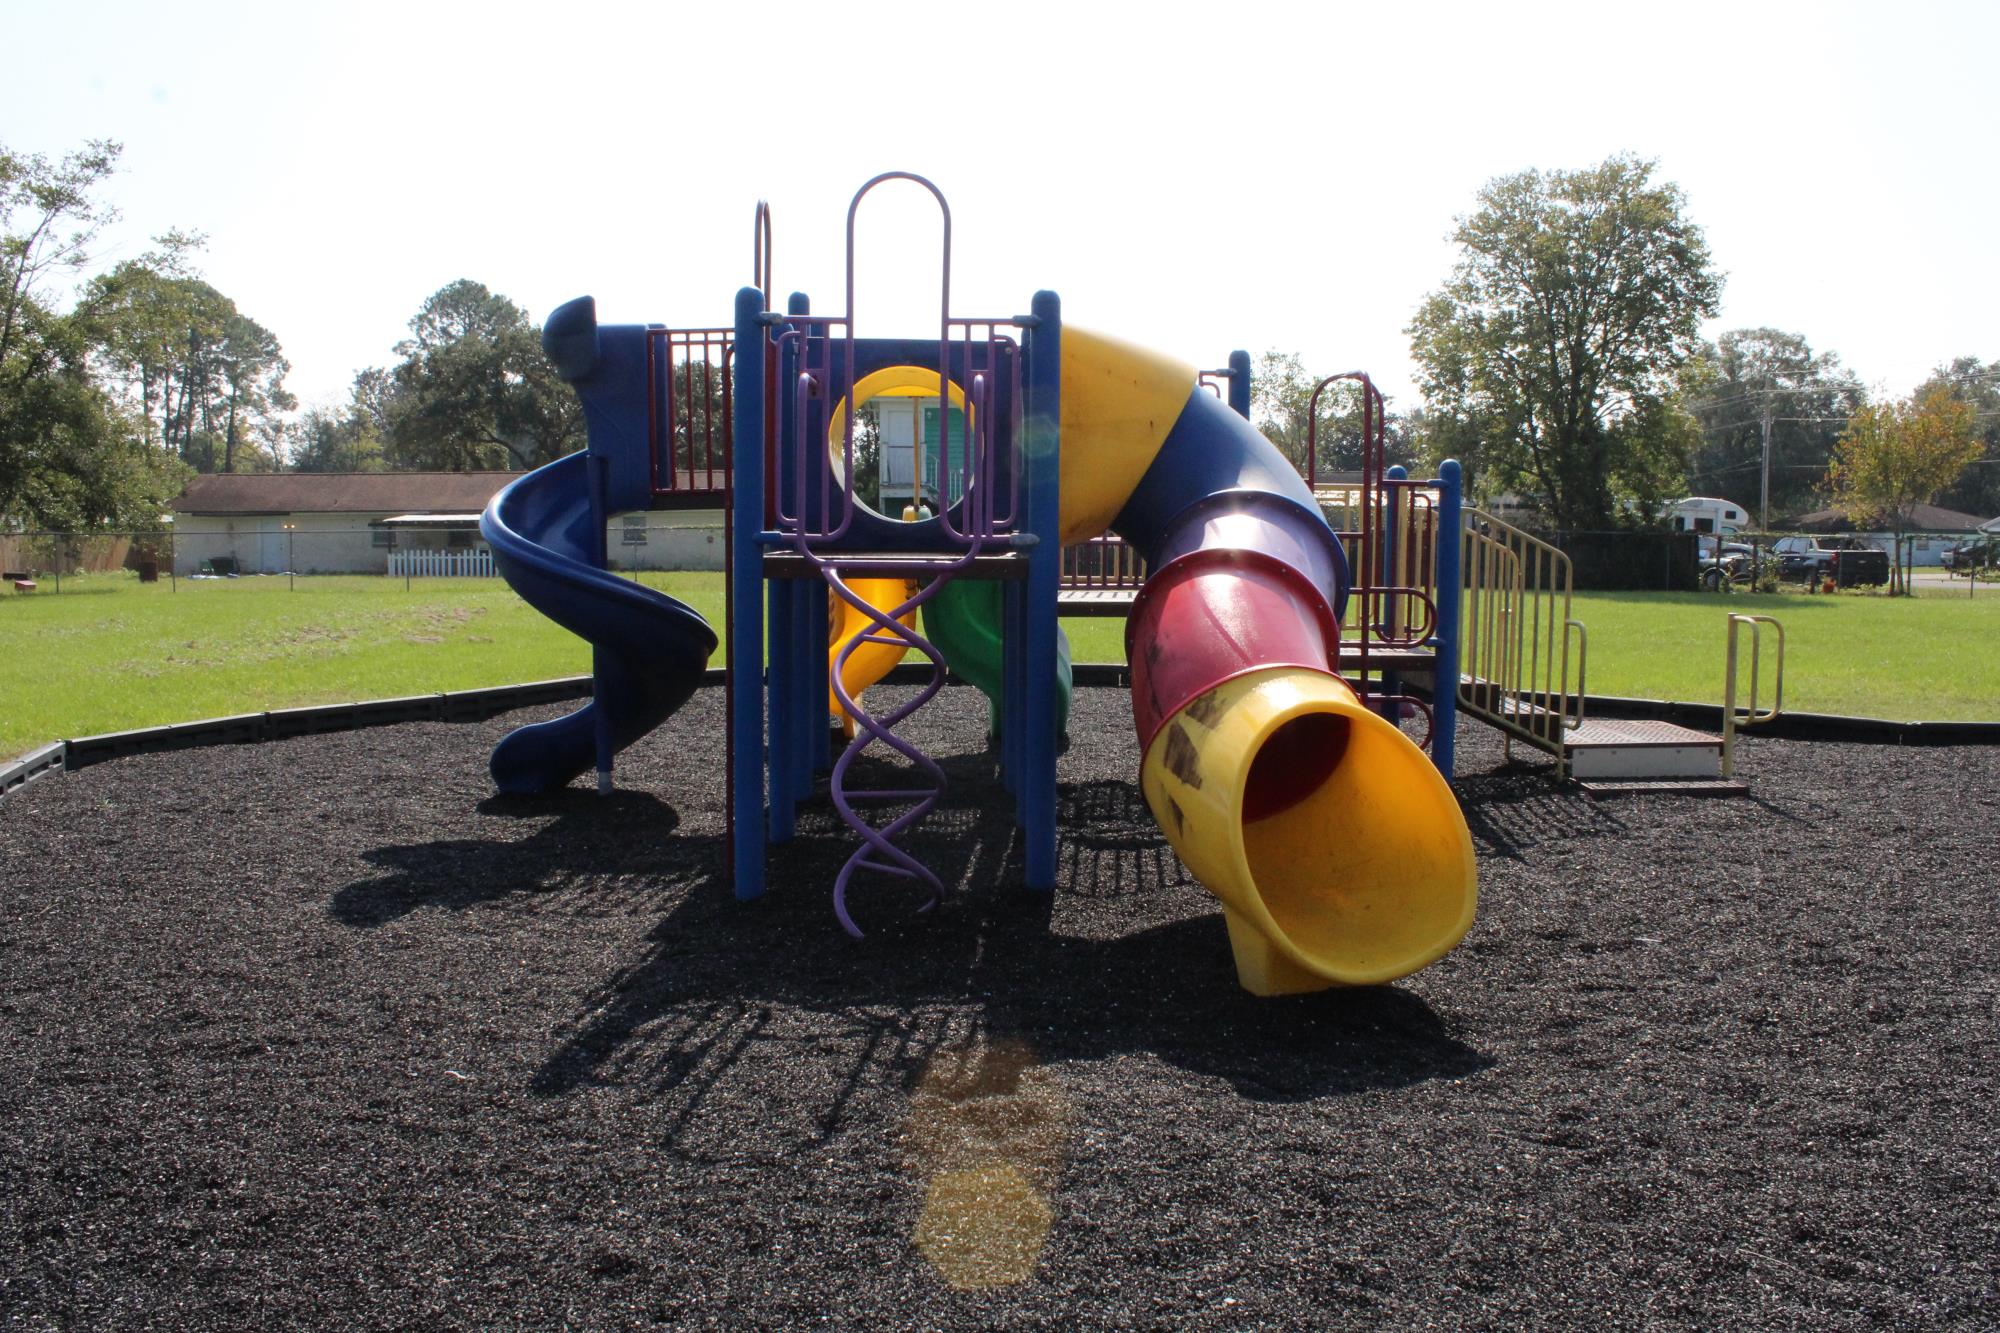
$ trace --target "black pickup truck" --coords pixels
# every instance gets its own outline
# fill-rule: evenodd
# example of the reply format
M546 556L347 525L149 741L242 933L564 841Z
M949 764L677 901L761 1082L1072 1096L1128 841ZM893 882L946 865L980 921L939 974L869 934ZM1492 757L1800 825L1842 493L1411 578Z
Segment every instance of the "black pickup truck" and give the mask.
M1830 535L1815 537L1800 536L1781 538L1773 545L1772 552L1779 562L1779 576L1784 579L1818 583L1831 578L1838 587L1882 585L1889 580L1889 555L1851 536Z

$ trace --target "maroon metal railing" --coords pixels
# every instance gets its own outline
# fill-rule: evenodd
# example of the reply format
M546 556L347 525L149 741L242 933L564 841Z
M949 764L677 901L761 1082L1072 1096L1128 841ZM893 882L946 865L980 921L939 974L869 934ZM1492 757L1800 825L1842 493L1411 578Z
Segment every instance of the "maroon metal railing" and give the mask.
M1317 496L1322 493L1319 465L1319 426L1323 394L1336 382L1358 385L1361 406L1362 464L1359 485L1341 488L1342 543L1353 581L1343 636L1357 654L1353 678L1378 704L1412 704L1429 716L1421 701L1370 689L1370 676L1381 669L1370 662L1371 651L1423 646L1437 629L1434 555L1438 538L1435 494L1421 482L1387 476L1384 399L1367 374L1356 371L1327 376L1316 383L1308 405L1305 477Z
M732 411L730 362L732 331L721 329L677 330L657 327L647 330L647 376L651 390L648 416L655 508L722 505L729 486Z

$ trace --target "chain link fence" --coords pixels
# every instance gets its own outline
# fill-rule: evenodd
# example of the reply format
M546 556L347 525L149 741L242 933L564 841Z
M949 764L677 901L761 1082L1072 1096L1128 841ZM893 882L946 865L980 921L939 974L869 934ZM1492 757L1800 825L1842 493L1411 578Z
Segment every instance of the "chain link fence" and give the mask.
M317 578L373 579L399 588L427 578L497 578L491 552L479 535L475 519L359 522L299 519L192 521L151 532L0 532L0 592L62 594L129 584L163 584L176 591L182 581L283 578L291 588ZM621 573L722 570L725 548L721 514L666 512L620 516L606 526L607 567Z
M312 580L337 578L403 588L431 578L497 578L490 552L471 517L363 522L303 518L191 520L154 532L0 532L0 594L62 594L157 582L177 591L183 580L282 579L294 590ZM1572 557L1579 591L1819 591L1826 573L1811 553L1825 545L1856 544L1886 553L1898 583L1919 596L1975 596L2000 590L2000 532L1970 531L1904 534L1875 533L1820 535L1780 532L1726 535L1629 530L1555 533L1552 542ZM621 573L723 570L726 542L720 513L671 511L618 516L606 528L607 567Z
M1786 532L1716 534L1657 530L1561 531L1546 538L1572 558L1578 590L1660 592L1745 591L1813 593L1857 587L1909 592L1917 596L1975 596L2000 581L2000 533L1978 530L1906 533L1876 532L1829 534ZM1872 553L1866 560L1850 560L1845 571L1830 557L1843 549Z

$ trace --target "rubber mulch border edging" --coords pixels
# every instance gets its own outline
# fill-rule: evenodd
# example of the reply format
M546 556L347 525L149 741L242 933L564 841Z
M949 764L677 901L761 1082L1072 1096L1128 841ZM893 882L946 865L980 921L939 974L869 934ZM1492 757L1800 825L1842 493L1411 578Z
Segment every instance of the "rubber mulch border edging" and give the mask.
M590 697L592 677L579 676L532 683L361 702L265 711L56 741L0 766L0 796L42 776L126 756L224 744L242 744L415 721L477 721L520 707ZM1904 721L1791 711L1754 727L1756 734L1778 739L1928 746L2000 744L2000 722ZM1659 720L1718 731L1724 722L1722 706L1656 699L1593 695L1584 697L1585 714L1611 718ZM1130 670L1123 664L1083 663L1073 665L1074 684L1087 687L1128 687ZM905 664L890 671L887 684L916 684L928 678L929 667ZM727 673L719 667L704 672L703 686L721 685Z

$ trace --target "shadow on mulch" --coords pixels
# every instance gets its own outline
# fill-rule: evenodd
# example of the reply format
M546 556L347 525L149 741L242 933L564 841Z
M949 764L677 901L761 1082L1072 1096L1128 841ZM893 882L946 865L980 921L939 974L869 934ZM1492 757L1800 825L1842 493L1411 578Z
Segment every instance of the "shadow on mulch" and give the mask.
M493 796L476 807L482 816L523 819L555 817L522 840L449 840L381 847L362 854L361 859L387 873L349 884L333 894L328 911L341 923L363 929L377 928L424 907L462 912L524 894L544 893L569 886L587 871L592 880L647 874L661 870L663 844L681 825L678 810L650 793L623 790L605 796L573 787L535 796ZM693 840L720 845L717 839Z
M424 907L467 912L576 886L603 909L607 892L658 903L664 914L647 936L645 955L610 974L590 994L529 1086L549 1098L606 1082L678 1102L677 1125L691 1124L715 1089L785 1068L770 1047L794 1047L815 1074L771 1094L795 1102L807 1086L820 1103L803 1118L818 1141L838 1133L854 1090L887 1082L913 1089L936 1057L958 1048L1015 1043L1049 1064L1139 1053L1227 1083L1253 1101L1294 1102L1473 1074L1494 1062L1455 1038L1422 997L1387 986L1260 1000L1237 987L1223 924L1210 899L1186 876L1130 783L1105 780L1062 785L1057 894L1024 892L1010 799L979 755L945 760L954 797L904 841L913 854L946 872L946 907L924 912L925 896L903 882L860 875L850 890L850 906L868 936L851 941L834 926L828 893L855 840L822 797L800 805L796 838L770 851L767 895L752 903L734 902L721 835L679 833L680 813L653 796L625 791L604 799L577 787L537 797L495 797L479 807L483 816L547 820L524 840L459 840L375 849L362 858L388 873L337 890L329 911L349 927L372 929ZM1133 899L1147 899L1177 918L1132 931ZM733 1085L722 1099L740 1102L746 1089Z

